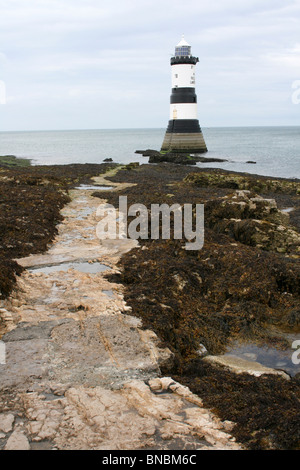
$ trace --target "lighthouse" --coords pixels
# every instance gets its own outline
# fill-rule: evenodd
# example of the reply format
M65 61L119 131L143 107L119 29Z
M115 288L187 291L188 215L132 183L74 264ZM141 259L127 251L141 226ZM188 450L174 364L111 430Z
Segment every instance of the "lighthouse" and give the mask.
M161 149L161 151L167 152L184 153L202 153L207 152L207 149L197 116L197 98L195 90L195 83L196 65L200 59L191 55L191 46L188 44L183 36L181 40L175 49L175 54L171 59L172 81L172 91L170 101L170 118Z

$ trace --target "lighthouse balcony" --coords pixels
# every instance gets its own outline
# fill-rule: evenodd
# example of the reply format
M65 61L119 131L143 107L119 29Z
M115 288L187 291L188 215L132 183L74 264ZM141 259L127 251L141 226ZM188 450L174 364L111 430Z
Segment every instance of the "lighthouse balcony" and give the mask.
M190 56L175 56L171 58L171 65L184 64L191 64L195 65L199 62L199 58L198 57Z

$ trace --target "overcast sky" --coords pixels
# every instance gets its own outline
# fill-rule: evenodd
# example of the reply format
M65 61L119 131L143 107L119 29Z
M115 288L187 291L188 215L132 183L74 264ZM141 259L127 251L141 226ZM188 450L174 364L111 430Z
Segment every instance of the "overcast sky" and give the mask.
M300 105L292 102L293 86L300 77L300 0L61 0L0 0L0 81L6 85L6 104L0 104L0 130L87 129L120 128L155 128L166 127L169 117L169 101L171 89L171 73L170 58L183 33L192 47L192 53L200 59L196 72L196 87L198 98L198 114L201 127L272 125L300 125Z

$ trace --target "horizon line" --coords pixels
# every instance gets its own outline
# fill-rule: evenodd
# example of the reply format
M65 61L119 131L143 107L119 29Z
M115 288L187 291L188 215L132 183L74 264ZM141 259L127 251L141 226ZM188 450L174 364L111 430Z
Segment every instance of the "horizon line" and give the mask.
M116 130L165 130L166 127L128 127L126 128L76 128L54 129L33 129L11 130L0 130L0 133L27 132L61 132L84 131L100 131L105 130L103 131ZM221 126L223 125L215 126L201 126L202 129L217 129L252 128L269 128L300 127L300 123L299 125L243 125Z

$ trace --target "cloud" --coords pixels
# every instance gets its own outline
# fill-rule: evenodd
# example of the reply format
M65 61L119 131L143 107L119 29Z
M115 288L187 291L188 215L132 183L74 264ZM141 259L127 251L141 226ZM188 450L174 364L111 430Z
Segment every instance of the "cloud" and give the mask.
M295 74L300 72L300 43L294 45L294 47L272 52L268 54L262 56L263 59L274 66L282 69L282 66L286 70L287 67L295 70Z
M4 124L6 129L22 128L22 115L26 116L23 127L35 129L42 125L53 130L58 125L66 128L79 127L86 128L87 123L93 127L124 127L125 123L134 127L165 127L169 113L169 97L171 84L169 59L183 32L191 45L193 53L201 59L197 68L197 91L201 118L209 125L227 123L230 102L235 103L235 123L247 125L255 120L247 118L246 108L256 109L258 120L273 122L277 116L288 115L289 107L283 113L284 102L294 80L299 79L299 60L300 0L216 0L212 2L207 0L163 0L114 0L107 2L100 0L0 0L0 79L5 81L7 90L7 105L0 108L5 117ZM37 118L44 107L43 120ZM284 121L289 125L294 121Z

